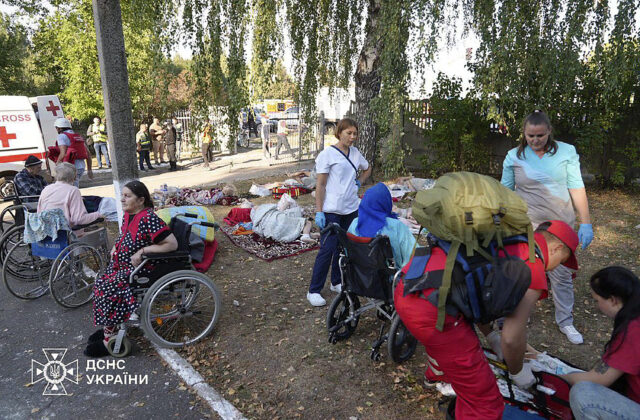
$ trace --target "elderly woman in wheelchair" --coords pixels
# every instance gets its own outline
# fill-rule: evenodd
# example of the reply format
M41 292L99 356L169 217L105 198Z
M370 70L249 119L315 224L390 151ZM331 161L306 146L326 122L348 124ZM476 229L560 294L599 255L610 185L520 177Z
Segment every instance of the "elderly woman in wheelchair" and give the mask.
M76 177L76 167L68 162L64 162L56 166L56 182L45 187L42 191L38 201L37 212L39 213L51 209L58 208L63 210L66 219L72 229L79 225L88 225L103 216L98 212L88 213L85 206L79 189L73 184ZM84 230L78 230L74 233L79 237L84 234Z
M172 219L170 228L153 212L153 204L148 190L144 184L138 181L131 181L122 188L121 202L124 212L121 232L111 251L111 260L103 275L95 281L93 312L95 325L103 327L90 336L84 354L90 357L101 357L110 354L116 357L123 357L131 352L131 344L126 337L126 325L140 326L149 340L158 345L166 347L175 347L195 342L209 333L217 322L221 305L220 293L208 277L193 270L188 246L191 224L197 223L211 228L215 225L198 221L187 223L177 217ZM184 215L188 217L198 217L194 215Z
M176 250L179 244L169 228L153 211L153 202L145 185L138 181L131 181L122 188L121 202L124 213L122 230L111 251L111 260L104 274L94 284L94 324L103 327L91 335L85 353L88 357L99 357L108 355L107 344L110 338L114 336L116 327L132 317L137 318L135 311L139 305L129 284L129 276L142 261L142 257L145 253L167 253Z
M56 177L58 182L43 188L36 209L23 204L21 211L24 219L22 224L14 226L3 235L0 245L0 256L2 260L2 277L10 293L19 298L26 299L36 299L50 291L56 302L63 306L71 308L80 306L91 300L93 283L97 273L101 270L106 259L107 241L106 229L88 226L102 221L100 213L87 213L79 190L71 184L75 178L76 170L73 165L67 163L57 166ZM92 230L85 233L85 228Z

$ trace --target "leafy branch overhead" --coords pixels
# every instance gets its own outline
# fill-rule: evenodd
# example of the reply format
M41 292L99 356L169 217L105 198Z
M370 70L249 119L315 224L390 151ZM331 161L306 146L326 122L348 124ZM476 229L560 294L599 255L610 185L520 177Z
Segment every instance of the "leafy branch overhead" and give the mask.
M177 107L187 105L203 117L212 112L226 114L227 121L234 122L241 108L268 95L293 95L308 123L316 117L315 100L319 87L333 88L355 86L355 103L351 111L360 124L359 146L368 160L381 163L387 175L404 172L404 160L411 153L402 140L405 130L406 103L410 91L417 92L433 71L432 65L438 55L467 33L480 41L465 63L473 75L471 86L449 98L435 95L446 91L450 74L440 78L430 95L438 114L430 116L439 131L427 134L429 141L452 134L455 147L436 159L435 171L459 168L479 159L478 144L489 135L477 123L456 121L456 114L469 109L476 121L498 124L513 141L520 136L522 118L536 108L550 114L557 138L574 143L584 160L605 180L622 183L640 159L640 104L640 66L639 25L636 19L640 0L525 0L519 1L469 0L121 0L133 103L136 116L168 113ZM37 0L5 0L39 23L31 36L14 19L3 17L0 33L1 53L9 69L0 70L0 88L11 92L60 92L72 114L82 119L101 111L101 94L90 0L52 1L53 12L47 12ZM176 72L168 53L182 43L190 47L194 58ZM17 70L7 51L19 51L24 42L33 44L28 55L15 54L23 70ZM168 89L177 93L180 83L188 85L189 95L178 100L164 98ZM294 79L290 82L281 62L290 55ZM230 141L238 127L231 123Z

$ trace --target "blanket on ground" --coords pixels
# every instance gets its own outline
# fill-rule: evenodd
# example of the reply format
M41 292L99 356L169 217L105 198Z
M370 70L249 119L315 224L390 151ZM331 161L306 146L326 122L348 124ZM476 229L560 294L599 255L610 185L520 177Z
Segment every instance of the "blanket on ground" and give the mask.
M318 244L296 241L287 243L279 242L261 236L255 233L248 235L234 235L235 227L222 224L220 229L229 239L233 244L263 260L267 261L271 261L301 254L318 248Z
M303 210L299 207L290 208L280 212L275 204L265 204L251 210L251 220L253 223L253 231L263 237L272 239L279 242L291 242L299 238L306 221L303 215Z

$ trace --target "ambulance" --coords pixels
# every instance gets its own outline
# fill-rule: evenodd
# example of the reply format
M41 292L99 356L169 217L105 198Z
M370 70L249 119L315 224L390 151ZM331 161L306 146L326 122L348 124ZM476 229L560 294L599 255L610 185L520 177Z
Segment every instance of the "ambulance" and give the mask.
M23 96L0 96L0 179L9 180L16 174L24 168L24 162L29 155L33 155L43 160L45 166L50 167L50 162L46 161L46 153L49 146L55 145L57 137L57 132L54 126L54 121L64 115L59 98L53 95L30 98ZM0 187L0 191L5 190Z

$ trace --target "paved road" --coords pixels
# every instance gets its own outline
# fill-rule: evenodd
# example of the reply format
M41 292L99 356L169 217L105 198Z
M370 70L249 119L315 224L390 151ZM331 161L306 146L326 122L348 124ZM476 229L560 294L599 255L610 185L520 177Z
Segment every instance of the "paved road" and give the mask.
M120 362L123 369L112 369L93 372L86 369L88 359L82 354L87 338L93 331L90 305L73 310L60 308L48 294L34 301L21 301L9 294L3 283L0 287L0 364L2 371L0 378L0 419L53 418L145 418L164 419L177 418L186 419L219 418L210 409L208 405L189 392L172 370L164 365L145 339L139 338L133 354ZM68 396L44 396L45 380L30 386L32 359L44 364L47 360L42 348L63 348L68 349L62 361L65 365L77 359L81 376L79 384L63 381ZM89 374L127 375L148 376L148 384L138 385L110 384L89 384ZM109 357L95 360L114 361L118 360Z

